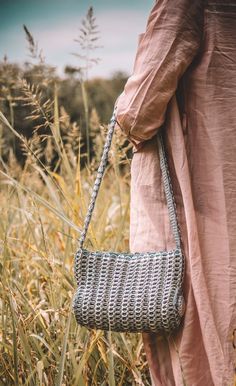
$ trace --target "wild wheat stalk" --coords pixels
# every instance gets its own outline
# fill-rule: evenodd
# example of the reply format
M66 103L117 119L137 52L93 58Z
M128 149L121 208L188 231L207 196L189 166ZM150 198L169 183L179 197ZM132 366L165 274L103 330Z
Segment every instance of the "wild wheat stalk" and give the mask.
M88 71L93 65L98 63L101 59L97 57L91 57L91 53L96 49L102 47L102 46L95 44L99 38L98 34L99 34L98 26L96 24L96 19L94 15L93 7L90 7L87 13L86 18L82 20L82 26L78 38L74 39L79 45L80 53L71 53L75 56L85 65L81 64L77 70L80 76L80 80L85 116L86 134L87 154L87 158L88 166L90 163L90 146L89 113L89 109L88 96L86 88L86 81L88 81Z
M45 129L50 128L52 121L52 112L53 102L49 98L43 102L42 97L42 91L40 90L40 86L38 83L37 85L31 84L25 79L18 78L18 83L24 96L18 98L24 102L22 106L30 106L32 110L30 115L28 115L25 119L34 121L40 119L38 118L43 118L43 123L35 126L34 130L37 131L41 128Z
M39 52L38 45L38 44L33 37L33 36L29 30L26 26L27 25L23 25L23 28L25 32L27 41L28 41L30 54L31 54L30 56L34 59L38 59L41 64L44 63L45 59L42 54L42 48Z

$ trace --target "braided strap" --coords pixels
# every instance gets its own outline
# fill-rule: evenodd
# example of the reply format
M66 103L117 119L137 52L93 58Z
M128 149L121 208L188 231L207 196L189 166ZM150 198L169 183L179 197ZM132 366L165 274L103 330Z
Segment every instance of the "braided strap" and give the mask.
M95 181L93 188L91 197L80 238L79 241L79 248L82 249L87 233L93 212L96 200L101 183L107 164L108 158L108 154L110 149L115 126L116 122L118 124L115 117L116 110L115 106L108 128L107 136L105 142L103 152ZM162 173L164 184L164 189L166 197L169 216L173 234L176 244L177 249L179 249L181 241L179 227L177 217L176 208L171 181L169 173L167 160L166 158L164 145L162 136L160 131L157 136L160 161L160 165Z
M97 174L92 193L89 206L87 212L84 222L84 224L82 232L79 241L79 248L82 248L86 237L88 228L90 223L96 200L101 183L107 164L108 159L108 155L111 145L114 129L116 123L115 116L116 107L115 107L110 123L108 127L108 131L106 139L104 146L103 152L98 170L97 169Z
M176 205L173 192L173 189L170 176L169 171L163 140L161 133L158 133L158 144L160 163L161 170L163 179L165 195L166 195L167 204L169 216L169 218L171 225L174 238L176 243L176 247L180 249L181 247L181 239L180 230L177 217L177 212Z

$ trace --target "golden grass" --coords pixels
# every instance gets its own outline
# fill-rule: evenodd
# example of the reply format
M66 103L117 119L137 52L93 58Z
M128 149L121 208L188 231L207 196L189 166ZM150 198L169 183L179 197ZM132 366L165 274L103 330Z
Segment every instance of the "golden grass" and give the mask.
M22 141L28 155L23 170L12 160L8 165L2 164L0 175L1 186L0 197L1 202L0 229L1 249L0 321L0 385L74 385L78 386L91 385L150 385L149 374L140 334L105 333L101 331L90 331L83 327L77 325L71 309L71 300L76 288L73 273L73 257L77 247L77 240L87 208L95 175L104 142L105 128L100 127L100 135L94 135L95 147L97 156L89 166L81 170L81 158L79 150L76 155L70 146L65 147L61 138L60 126L61 122L55 87L53 110L53 119L47 122L51 130L50 141L58 155L58 162L60 173L43 165L38 156L37 148L40 144L35 133L34 144L19 136L5 117L1 114L1 122ZM129 193L130 161L126 156L127 148L120 149L124 142L120 133L115 133L112 146L110 162L98 196L95 213L90 227L87 241L93 248L104 249L128 250L129 226Z

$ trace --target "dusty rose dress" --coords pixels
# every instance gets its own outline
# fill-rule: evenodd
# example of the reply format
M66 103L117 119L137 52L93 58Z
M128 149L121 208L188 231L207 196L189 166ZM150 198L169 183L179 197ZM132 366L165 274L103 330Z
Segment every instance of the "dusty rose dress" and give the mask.
M159 128L164 126L165 139L186 260L186 272L184 289L187 307L183 324L178 333L168 340L155 334L143 333L142 335L153 385L176 386L234 386L236 331L236 0L202 2L198 0L159 0L154 5L149 16L145 33L140 34L133 71L117 101L117 118L121 128L133 144L133 156L131 164L130 252L152 251L175 246L170 226L161 176L157 149L156 134Z

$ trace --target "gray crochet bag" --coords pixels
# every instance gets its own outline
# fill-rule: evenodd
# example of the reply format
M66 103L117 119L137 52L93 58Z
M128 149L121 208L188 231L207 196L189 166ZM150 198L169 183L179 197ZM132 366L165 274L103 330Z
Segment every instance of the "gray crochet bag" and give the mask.
M148 332L171 333L175 331L180 324L183 315L185 311L185 305L182 288L184 272L184 257L181 247L181 241L179 228L177 220L176 208L168 168L162 136L159 131L158 136L158 145L161 168L170 221L176 244L176 249L166 251L125 253L110 251L91 251L83 248L84 243L102 178L106 167L114 129L116 123L115 114L115 108L110 122L101 160L94 185L90 203L79 242L79 249L75 255L74 272L78 287L73 299L72 305L77 323L88 328L114 331L119 332Z

